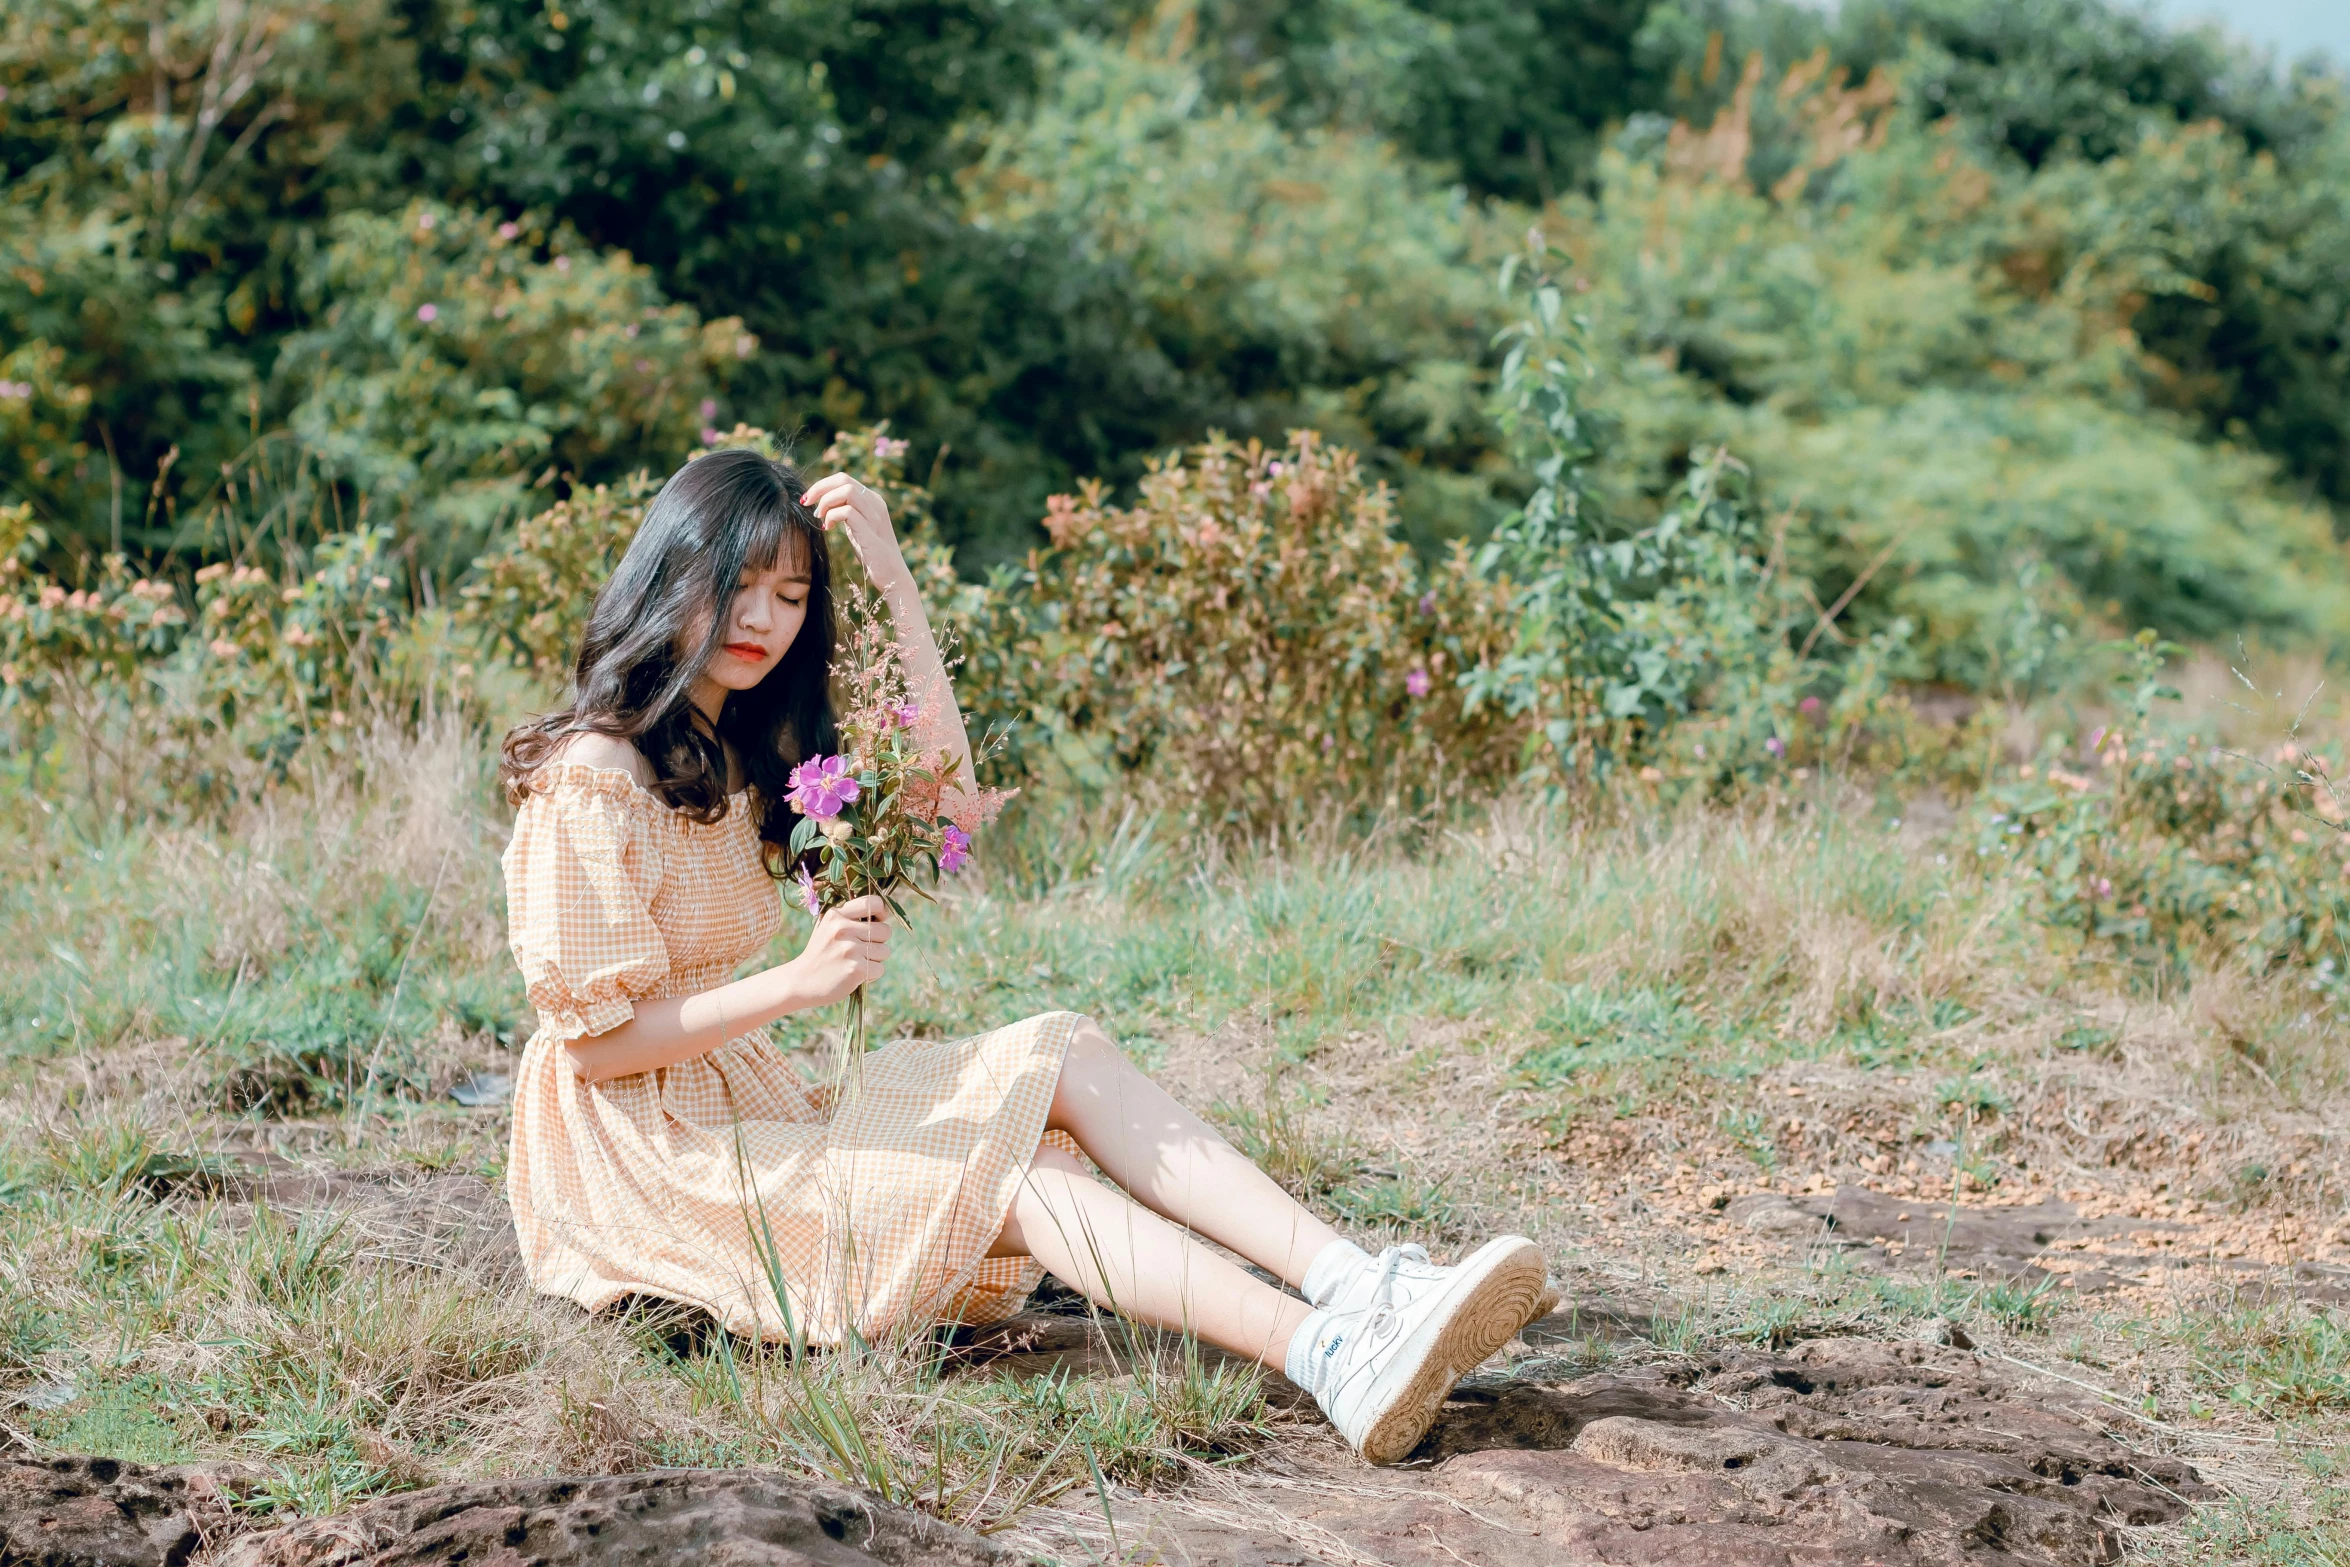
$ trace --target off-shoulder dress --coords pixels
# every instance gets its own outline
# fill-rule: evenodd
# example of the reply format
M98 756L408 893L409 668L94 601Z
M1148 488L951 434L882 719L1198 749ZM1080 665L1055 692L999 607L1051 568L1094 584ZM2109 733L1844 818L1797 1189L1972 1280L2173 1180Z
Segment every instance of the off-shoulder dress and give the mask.
M735 795L724 818L705 825L673 811L624 772L558 760L536 774L503 857L511 945L539 1020L517 1068L507 1190L532 1284L595 1310L637 1293L701 1306L733 1331L831 1344L940 1320L988 1322L1013 1314L1040 1275L1031 1259L986 1257L1040 1143L1075 1146L1044 1126L1076 1015L1050 1012L963 1040L900 1040L868 1055L853 1093L806 1079L761 1028L668 1068L590 1083L574 1075L564 1045L627 1022L637 1002L720 986L769 945L783 919L778 885L765 871L748 795Z

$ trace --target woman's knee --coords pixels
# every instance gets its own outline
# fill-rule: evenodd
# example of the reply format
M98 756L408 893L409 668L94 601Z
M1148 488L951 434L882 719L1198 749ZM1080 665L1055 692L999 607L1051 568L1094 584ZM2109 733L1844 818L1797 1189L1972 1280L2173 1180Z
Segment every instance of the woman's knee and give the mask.
M1081 1018L1072 1033L1064 1055L1061 1075L1063 1083L1102 1082L1134 1071L1132 1064L1109 1034L1092 1018Z

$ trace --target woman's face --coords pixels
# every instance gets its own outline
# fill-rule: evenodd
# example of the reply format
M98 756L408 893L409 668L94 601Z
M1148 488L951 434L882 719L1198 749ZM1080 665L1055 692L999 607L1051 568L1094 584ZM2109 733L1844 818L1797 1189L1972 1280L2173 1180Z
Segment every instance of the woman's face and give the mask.
M723 611L727 616L722 642L703 671L702 683L721 703L725 692L751 690L776 666L795 640L805 620L810 590L808 567L805 558L788 549L766 571L744 571L736 591Z

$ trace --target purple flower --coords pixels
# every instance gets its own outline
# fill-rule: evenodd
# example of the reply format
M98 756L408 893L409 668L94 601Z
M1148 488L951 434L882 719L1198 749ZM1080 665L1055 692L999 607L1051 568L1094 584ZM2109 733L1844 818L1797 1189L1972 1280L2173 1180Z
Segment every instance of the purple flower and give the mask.
M920 709L918 702L911 700L889 704L889 710L899 728L910 729L919 721Z
M950 874L959 872L968 861L971 841L969 834L958 826L950 824L943 827L942 840L938 861L940 871Z
M874 449L876 458L883 460L893 460L904 456L910 445L907 440L879 436L875 438Z
M712 426L705 426L701 432L702 443L705 447L714 446L721 438L721 432Z
M2090 750L2096 750L2101 744L2107 732L2105 726L2099 726L2092 734L2088 742Z
M1803 698L1798 705L1798 710L1805 715L1813 715L1819 712L1823 705L1821 699L1815 695Z
M429 324L436 320L439 312L436 304L428 302L420 305L415 312L417 321Z
M817 887L807 866L803 863L797 872L802 905L812 917L821 915L821 903Z
M1431 687L1431 680L1427 670L1415 668L1406 673L1404 684L1410 696L1417 698L1427 695Z
M1774 757L1784 757L1786 746L1784 740L1775 735L1768 738L1765 743L1765 750Z
M497 231L500 238L511 241L517 237L520 232L519 225L511 221L499 223Z
M1418 609L1421 614L1434 614L1437 604L1437 597L1433 590L1424 593L1418 602Z
M860 786L845 757L836 755L812 758L795 767L789 775L787 800L797 812L820 821L835 818L845 805L859 798Z
M2110 880L2100 876L2095 883L2095 895L2100 899L2110 899L2113 894L2113 886Z
M699 411L701 418L705 421L709 421L715 418L718 405L714 399L703 399L699 405Z

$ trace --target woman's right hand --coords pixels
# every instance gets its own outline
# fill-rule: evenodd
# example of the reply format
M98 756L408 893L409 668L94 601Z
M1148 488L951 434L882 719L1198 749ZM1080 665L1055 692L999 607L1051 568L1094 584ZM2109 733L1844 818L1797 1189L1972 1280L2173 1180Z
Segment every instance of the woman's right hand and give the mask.
M807 997L805 1005L818 1008L843 999L860 986L880 978L887 959L890 931L887 906L882 898L868 894L822 912L802 954L793 961Z

